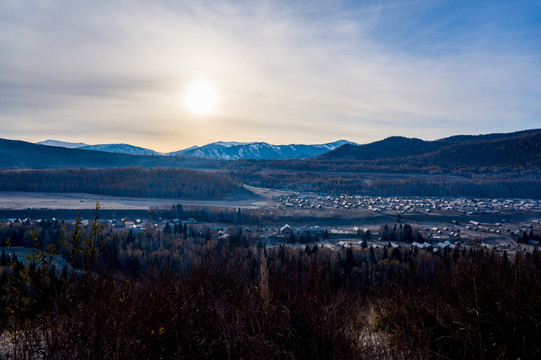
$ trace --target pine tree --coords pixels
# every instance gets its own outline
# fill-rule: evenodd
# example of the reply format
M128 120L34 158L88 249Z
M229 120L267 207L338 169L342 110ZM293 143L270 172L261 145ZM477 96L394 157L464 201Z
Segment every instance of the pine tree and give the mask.
M353 267L355 264L354 259L353 252L351 247L348 247L346 251L346 266L351 267Z
M373 246L371 246L370 249L369 253L370 263L375 264L377 262Z
M396 260L400 262L402 261L402 255L399 247L394 247L391 254L391 260Z
M7 256L5 250L5 248L3 248L2 251L2 253L0 257L0 265L2 266L6 266L7 264Z
M367 229L364 233L363 238L363 239L368 241L369 240L371 239L371 231Z

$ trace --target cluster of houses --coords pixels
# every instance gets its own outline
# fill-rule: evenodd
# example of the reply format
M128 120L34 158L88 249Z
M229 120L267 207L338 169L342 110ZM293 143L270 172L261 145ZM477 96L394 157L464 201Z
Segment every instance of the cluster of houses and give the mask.
M432 243L426 242L422 243L414 242L411 245L412 248L425 249L442 250L449 249L453 250L456 249L457 245L452 243L449 241L445 241L443 242Z
M17 218L8 218L6 222L8 225L20 223L25 223L30 221L30 219L28 218L21 219ZM54 222L56 220L55 218Z
M509 211L529 211L536 210L541 211L541 200L513 199L494 199L490 200L462 198L440 198L428 197L424 198L416 197L379 197L354 195L324 196L303 195L301 196L274 197L275 201L288 208L313 208L320 209L324 208L347 209L364 209L376 212L386 212L391 211L405 213L427 213L444 211L464 214L468 215L487 214L491 214Z
M504 219L502 219L502 222L492 223L483 223L476 221L470 220L468 224L465 227L466 230L474 231L483 233L499 235L508 235L513 237L517 237L524 233L524 232L529 231L538 225L541 224L541 220L535 220L528 223L509 223Z
M461 234L460 228L457 226L459 222L453 221L453 226L449 227L450 226L437 227L439 226L424 227L420 229L429 238L435 240L445 238L450 238L459 239Z

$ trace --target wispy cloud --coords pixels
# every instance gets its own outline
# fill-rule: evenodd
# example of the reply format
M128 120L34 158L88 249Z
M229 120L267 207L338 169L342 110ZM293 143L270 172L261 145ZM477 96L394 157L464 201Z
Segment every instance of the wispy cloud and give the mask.
M537 126L541 108L541 51L532 38L539 33L524 2L510 8L502 2L488 4L453 6L436 1L341 3L335 1L305 2L299 5L284 1L241 2L147 1L60 1L22 1L0 4L0 113L4 137L38 140L51 137L95 143L113 139L166 151L223 139L244 141L261 140L275 143L324 142L340 138L363 142L395 134L435 138L456 133L503 131ZM182 95L189 83L202 79L212 82L217 88L219 104L215 114L204 118L188 113L182 106Z

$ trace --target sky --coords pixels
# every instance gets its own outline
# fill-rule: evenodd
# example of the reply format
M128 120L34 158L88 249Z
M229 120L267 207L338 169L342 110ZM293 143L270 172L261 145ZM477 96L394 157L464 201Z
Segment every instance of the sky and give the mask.
M166 152L217 141L265 141L273 144L324 143L342 139L365 143L396 135L432 140L457 134L476 134L541 128L541 1L425 1L279 0L275 1L131 0L14 0L0 2L0 137L34 142L51 139L92 144L126 143ZM212 88L216 101L209 113L200 114L186 105L186 94L197 83Z

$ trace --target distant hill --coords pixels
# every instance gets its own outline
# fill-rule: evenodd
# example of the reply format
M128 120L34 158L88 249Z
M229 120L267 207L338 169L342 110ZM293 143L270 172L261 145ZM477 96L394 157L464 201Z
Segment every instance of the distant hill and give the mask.
M335 142L323 144L306 145L302 144L278 145L274 145L263 142L252 142L248 143L230 142L217 142L172 153L170 155L179 155L210 159L236 160L241 159L298 159L315 157L345 144L354 144L345 140L340 140Z
M344 159L367 160L391 158L420 155L437 150L441 145L435 142L421 140L421 139L394 136L375 142L363 145L346 144L339 147L320 156L321 159Z
M513 136L506 138L497 138L494 140L483 140L465 141L449 146L443 146L440 150L430 153L428 153L411 160L412 164L433 164L443 168L463 166L474 167L507 167L529 169L541 169L541 130L534 132L528 132L517 136Z
M391 137L373 143L362 145L353 145L347 144L321 155L318 159L323 160L377 160L383 163L387 160L396 164L390 159L400 159L404 165L424 166L428 165L437 166L507 166L516 167L516 165L525 164L540 166L541 148L541 129L502 134L492 134L472 136L466 135L459 135L433 141L427 141L415 138Z
M106 144L90 145L86 145L78 147L78 149L87 150L103 151L105 152L118 153L138 155L162 155L154 150L144 148L122 143L118 144Z
M84 146L88 145L87 144L80 142L79 143L67 142L49 139L47 140L36 143L39 145L44 145L60 147L69 148L78 148Z
M123 143L113 144L105 144L89 145L81 142L77 143L60 141L56 140L46 140L35 144L44 145L67 148L73 149L92 150L106 152L127 154L138 155L160 155L162 154L153 150L127 144Z
M200 159L196 159L173 156L161 156L133 155L90 150L85 150L43 145L34 144L27 142L14 140L0 139L0 168L22 168L45 169L70 168L104 168L138 166L145 168L155 167L155 166L176 168L180 167L189 168L196 168L208 166L209 159L206 162Z
M526 130L509 133L494 133L490 134L470 135L457 135L437 140L439 142L451 143L462 142L481 141L485 141L505 139L509 139L525 135L537 133L541 131L541 129L532 129L530 130Z

